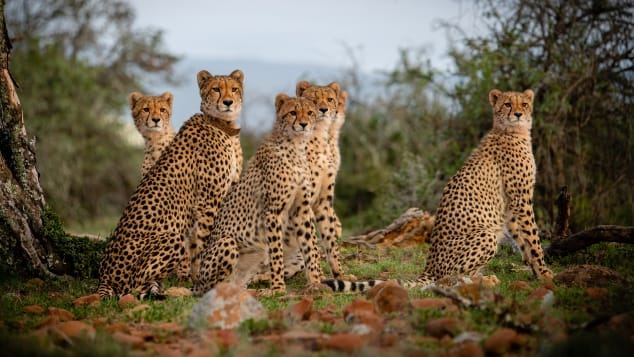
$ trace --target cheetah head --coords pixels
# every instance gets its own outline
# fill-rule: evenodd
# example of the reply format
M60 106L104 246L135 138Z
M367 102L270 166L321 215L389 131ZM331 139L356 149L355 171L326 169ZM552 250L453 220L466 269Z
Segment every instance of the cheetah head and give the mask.
M159 96L143 96L141 93L133 92L128 97L130 107L135 126L144 138L161 134L167 131L170 127L170 120L172 111L173 97L172 93L166 92Z
M502 92L496 89L492 89L489 94L489 100L493 110L494 128L502 129L506 131L517 132L521 132L530 131L532 123L532 112L534 93L532 90L528 89L523 92Z
M234 70L229 76L221 75L213 75L205 70L201 70L197 75L197 79L200 91L201 101L200 109L205 114L220 119L231 121L236 120L242 108L243 94L243 82L244 76L243 72L239 70Z
M317 111L315 103L311 100L301 97L290 97L282 93L277 95L275 101L277 117L275 124L276 128L286 133L291 136L309 136L313 129L317 118Z
M314 101L318 110L317 115L317 120L320 121L326 119L330 120L334 119L338 109L338 99L340 95L341 89L337 82L333 82L325 86L314 86L306 81L300 81L296 86L296 96L307 98Z

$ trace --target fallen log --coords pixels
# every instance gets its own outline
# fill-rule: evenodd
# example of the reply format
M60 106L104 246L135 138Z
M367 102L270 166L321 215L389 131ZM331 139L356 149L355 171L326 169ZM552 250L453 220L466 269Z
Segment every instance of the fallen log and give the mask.
M555 240L545 249L546 255L554 257L567 255L586 248L594 244L602 242L614 242L619 243L634 244L634 227L629 227L609 225L601 225L571 235L567 237Z

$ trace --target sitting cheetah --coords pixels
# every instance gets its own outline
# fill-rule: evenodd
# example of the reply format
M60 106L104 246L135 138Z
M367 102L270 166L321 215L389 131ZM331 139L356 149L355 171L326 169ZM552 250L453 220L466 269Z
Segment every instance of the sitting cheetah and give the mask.
M135 126L144 139L145 143L144 152L144 160L142 166L142 174L145 175L158 159L161 154L170 143L175 135L175 132L170 122L172 112L173 100L173 94L166 92L159 96L144 96L140 93L134 92L128 96L131 111Z
M199 236L208 236L220 204L231 184L231 180L238 169L233 139L240 132L234 124L241 110L242 104L243 72L236 70L228 76L213 76L207 71L198 72L198 82L200 89L202 114L196 114L184 123L176 136L155 164L142 179L129 201L106 249L100 265L98 293L102 299L138 292L141 298L148 296L162 297L161 281L186 257L186 239L191 235L193 248Z
M275 100L277 116L272 133L259 147L253 158L249 162L239 182L231 188L222 204L214 227L210 235L204 237L200 254L193 259L201 266L193 277L193 293L199 296L223 281L229 281L245 287L260 268L261 261L269 261L272 274L271 293L285 292L282 235L288 225L292 227L294 234L293 239L298 240L307 266L308 281L313 284L319 283L323 276L319 263L319 257L312 221L314 217L310 208L309 167L306 158L306 142L315 124L318 109L313 102L305 98L292 98L280 93Z
M343 279L355 279L352 275L341 276L343 271L338 258L339 254L337 243L337 239L342 236L342 225L334 209L333 201L334 197L334 187L336 175L339 170L341 160L338 142L341 128L345 120L345 112L348 95L346 91L341 90L337 99L336 115L328 128L327 143L328 148L327 157L327 165L328 169L322 177L326 182L321 185L322 190L313 204L313 210L316 212L325 212L320 216L323 229L329 231L334 228L334 237L322 234L322 238L327 241L330 239L331 244L329 249L333 249L332 258L329 262L332 262L331 267L336 278ZM285 277L288 278L293 276L298 272L304 269L304 264L302 256L298 250L297 244L294 240L285 239ZM313 180L319 180L319 175L313 169ZM328 222L325 222L325 217L331 216ZM311 144L317 144L312 139ZM313 154L319 151L313 150ZM331 225L326 227L326 223Z
M533 212L533 192L535 181L535 165L531 144L532 109L534 94L530 89L523 92L504 92L494 89L489 92L489 100L493 110L493 128L481 141L479 145L471 154L462 167L450 180L444 189L430 238L430 253L423 273L417 280L401 282L406 286L427 286L440 279L458 274L473 276L495 256L498 240L504 237L504 229L508 228L521 250L523 258L537 277L551 279L553 274L545 265ZM336 291L362 291L379 281L353 283L334 280L324 282Z

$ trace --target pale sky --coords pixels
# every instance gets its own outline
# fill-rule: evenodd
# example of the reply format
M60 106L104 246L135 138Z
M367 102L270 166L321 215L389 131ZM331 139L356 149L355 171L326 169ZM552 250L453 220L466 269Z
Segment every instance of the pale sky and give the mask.
M362 70L367 71L392 69L397 62L399 48L425 48L435 64L439 65L446 61L447 37L444 30L438 27L438 20L451 20L467 27L477 27L472 2L462 0L286 0L179 0L130 0L137 13L137 25L144 27L149 26L164 30L164 37L167 49L171 52L188 58L209 57L220 59L253 59L274 62L308 63L338 67L349 67L351 63L350 57L346 52L346 46L353 50Z

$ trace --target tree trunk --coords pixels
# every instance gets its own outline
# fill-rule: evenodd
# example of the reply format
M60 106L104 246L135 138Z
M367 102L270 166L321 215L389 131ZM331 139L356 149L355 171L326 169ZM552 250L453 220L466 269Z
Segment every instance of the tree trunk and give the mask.
M20 273L25 273L34 270L45 276L52 276L51 267L59 262L59 257L53 252L52 245L43 234L43 216L45 212L45 201L39 181L33 141L29 141L24 124L22 109L16 90L16 85L9 71L9 65L11 46L4 16L5 0L0 0L0 158L0 270L7 270Z

